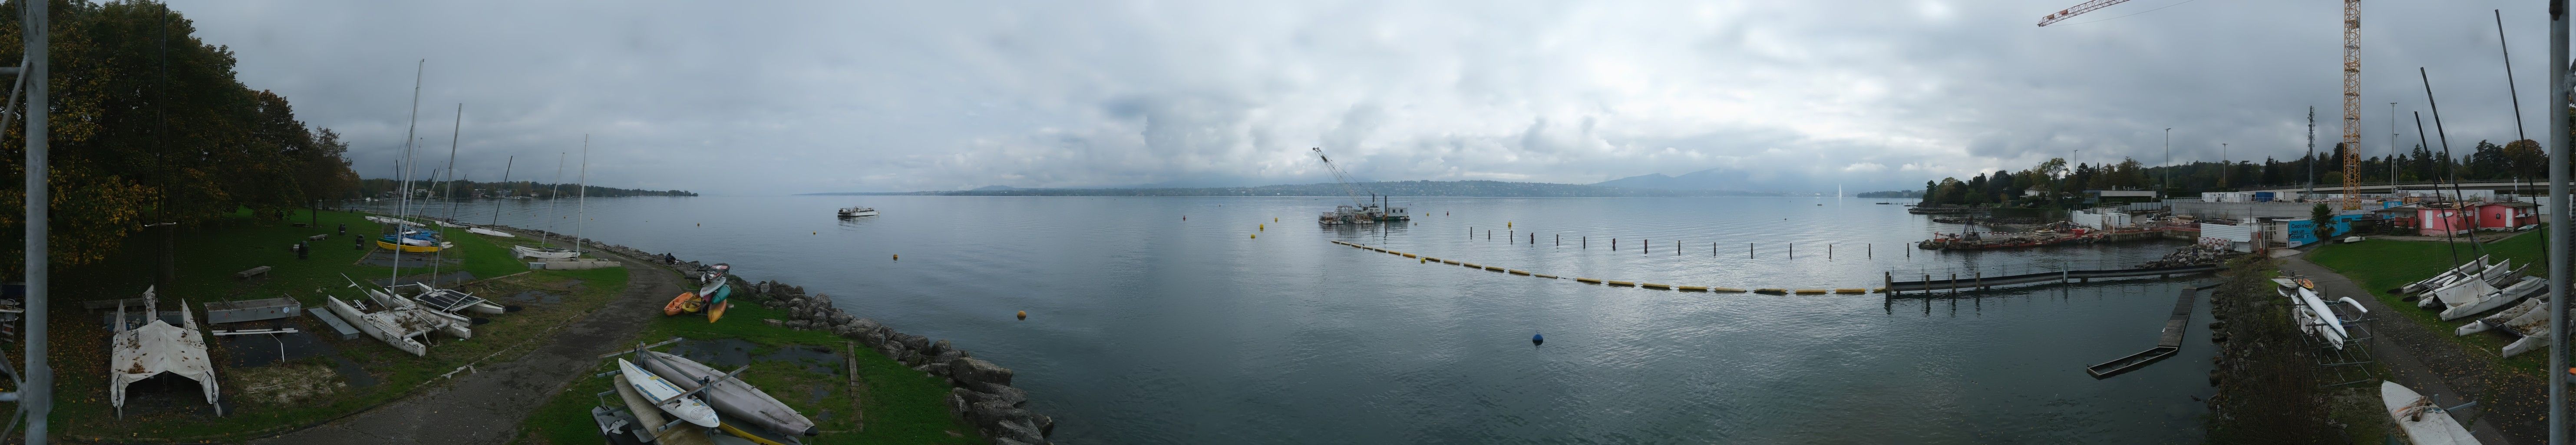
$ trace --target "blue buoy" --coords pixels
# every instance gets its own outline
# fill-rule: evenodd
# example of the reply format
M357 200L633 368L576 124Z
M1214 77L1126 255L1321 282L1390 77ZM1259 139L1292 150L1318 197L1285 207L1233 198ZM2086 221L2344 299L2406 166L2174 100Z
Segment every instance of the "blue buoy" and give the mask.
M1531 338L1531 342L1535 345L1540 345L1544 343L1544 338L1542 334L1534 333L1533 337Z

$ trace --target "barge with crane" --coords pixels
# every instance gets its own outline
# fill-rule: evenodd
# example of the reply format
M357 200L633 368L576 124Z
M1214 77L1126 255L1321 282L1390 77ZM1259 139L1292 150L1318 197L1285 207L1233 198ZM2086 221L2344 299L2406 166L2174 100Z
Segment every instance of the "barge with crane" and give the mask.
M1396 222L1409 221L1410 217L1407 208L1389 206L1391 198L1372 193L1364 200L1360 196L1359 185L1354 182L1317 147L1310 150L1316 154L1346 193L1353 201L1353 205L1338 205L1333 211L1321 213L1317 221L1322 225L1374 224L1381 222Z

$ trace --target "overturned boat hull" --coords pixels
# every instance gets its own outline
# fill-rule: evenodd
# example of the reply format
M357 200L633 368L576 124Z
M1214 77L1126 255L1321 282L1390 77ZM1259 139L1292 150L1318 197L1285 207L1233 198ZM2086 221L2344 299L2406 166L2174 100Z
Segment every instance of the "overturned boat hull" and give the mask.
M814 422L767 394L738 379L726 379L720 382L713 382L716 387L703 392L704 398L720 413L746 421L772 431L811 436L820 433ZM684 389L693 390L713 379L725 377L724 373L682 357L655 351L645 351L643 359L645 368L663 376Z

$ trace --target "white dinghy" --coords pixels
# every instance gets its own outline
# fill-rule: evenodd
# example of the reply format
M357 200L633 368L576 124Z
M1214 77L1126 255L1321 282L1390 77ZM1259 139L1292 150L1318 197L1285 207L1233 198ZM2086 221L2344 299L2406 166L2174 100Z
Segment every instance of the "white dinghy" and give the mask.
M426 344L421 341L431 332L442 332L461 339L470 338L471 332L465 323L460 323L420 307L388 307L384 310L366 314L345 301L326 295L326 304L329 310L344 320L356 325L364 333L398 349L420 356L426 356Z
M112 403L121 419L125 392L128 385L166 372L198 381L209 404L217 403L219 386L203 339L185 300L179 308L183 326L174 326L159 318L155 293L151 287L143 293L146 321L142 326L128 329L123 305L118 307L110 368L112 382L109 386ZM221 415L221 406L217 405L218 415Z
M2448 300L2443 303L2446 307L2439 316L2445 321L2468 317L2514 303L2528 297L2546 292L2547 280L2540 277L2526 277L2507 288L2471 299L2454 302Z
M2464 444L2473 445L2481 443L2443 408L2428 398L2402 385L2388 381L2382 381L2382 396L2385 407L2412 444L2419 445L2451 445Z
M640 368L623 358L618 358L621 373L634 389L653 401L656 407L680 420L702 427L717 428L720 423L716 411L699 399L687 396L690 391L684 390L660 376Z

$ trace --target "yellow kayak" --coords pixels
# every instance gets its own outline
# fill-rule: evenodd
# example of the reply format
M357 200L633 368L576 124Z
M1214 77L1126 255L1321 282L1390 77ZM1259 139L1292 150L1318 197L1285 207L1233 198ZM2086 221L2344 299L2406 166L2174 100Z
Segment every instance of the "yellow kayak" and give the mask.
M402 252L413 253L431 253L440 251L443 248L436 246L424 246L398 245L380 240L376 242L380 248L391 250L398 250Z
M723 316L725 311L730 305L730 303L710 303L708 307L704 309L707 314L707 320L711 323L715 323Z

